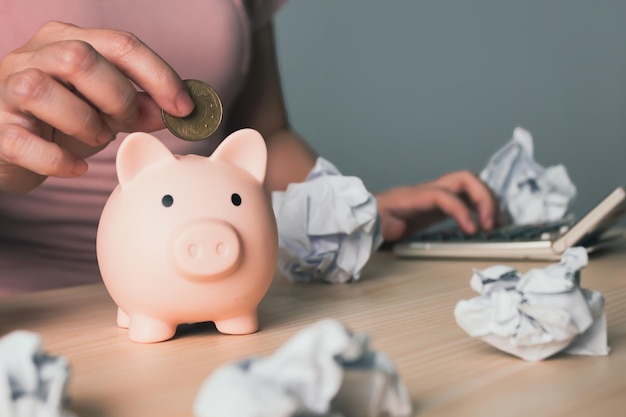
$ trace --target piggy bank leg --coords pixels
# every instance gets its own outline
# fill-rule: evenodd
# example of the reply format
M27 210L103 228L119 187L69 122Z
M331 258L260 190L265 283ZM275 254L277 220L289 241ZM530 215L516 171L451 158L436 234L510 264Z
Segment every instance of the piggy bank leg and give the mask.
M128 328L130 324L130 319L128 315L120 308L118 308L117 313L117 323L118 327L123 328Z
M258 329L258 319L256 311L254 312L223 320L215 321L214 322L218 331L227 334L248 334L256 332Z
M129 329L129 337L131 341L141 343L154 343L164 341L172 338L175 334L177 326L142 314L134 314L130 316Z

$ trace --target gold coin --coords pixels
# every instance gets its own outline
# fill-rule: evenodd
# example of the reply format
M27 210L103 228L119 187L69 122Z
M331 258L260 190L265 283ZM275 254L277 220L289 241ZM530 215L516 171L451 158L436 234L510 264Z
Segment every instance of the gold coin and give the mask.
M162 117L166 126L173 134L179 138L190 141L199 141L205 139L215 132L221 123L223 111L221 100L216 92L209 84L198 80L189 79L183 81L189 92L191 97L195 104L194 110L187 117L175 117L162 110Z

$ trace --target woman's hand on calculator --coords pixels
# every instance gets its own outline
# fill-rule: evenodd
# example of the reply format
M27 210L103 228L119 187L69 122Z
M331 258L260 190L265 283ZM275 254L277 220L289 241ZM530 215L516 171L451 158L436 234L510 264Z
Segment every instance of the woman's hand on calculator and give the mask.
M474 174L468 171L456 171L444 175L434 181L408 186L396 187L376 195L379 213L381 217L381 229L383 237L386 241L395 241L421 230L448 217L454 218L464 232L470 234L474 233L481 229L489 232L498 223L498 204L497 200L487 185ZM476 224L472 213L476 213L478 224Z

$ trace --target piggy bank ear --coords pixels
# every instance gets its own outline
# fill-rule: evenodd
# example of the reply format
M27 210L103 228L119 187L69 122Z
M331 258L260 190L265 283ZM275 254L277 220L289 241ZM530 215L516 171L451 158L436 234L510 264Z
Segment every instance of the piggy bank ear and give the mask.
M122 187L133 179L136 175L147 167L156 163L167 161L171 161L176 159L166 146L157 138L146 133L138 132L130 134L125 138L118 151L116 159L116 166L119 183Z
M222 142L210 157L211 160L220 160L235 165L248 172L262 184L266 175L267 155L267 150L265 142L260 133L252 129L241 129L231 134L226 138Z

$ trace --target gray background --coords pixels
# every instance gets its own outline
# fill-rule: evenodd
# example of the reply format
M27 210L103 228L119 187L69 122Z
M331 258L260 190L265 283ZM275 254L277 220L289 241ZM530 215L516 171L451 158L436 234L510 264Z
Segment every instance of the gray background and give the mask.
M276 21L279 60L291 123L321 155L332 161L344 174L360 176L372 191L381 191L393 185L421 182L460 168L480 172L489 157L510 139L515 125L527 128L534 136L536 161L545 166L563 163L579 191L574 210L581 215L617 185L626 184L624 122L626 111L626 1L474 0L440 1L398 0L290 0L278 13Z

